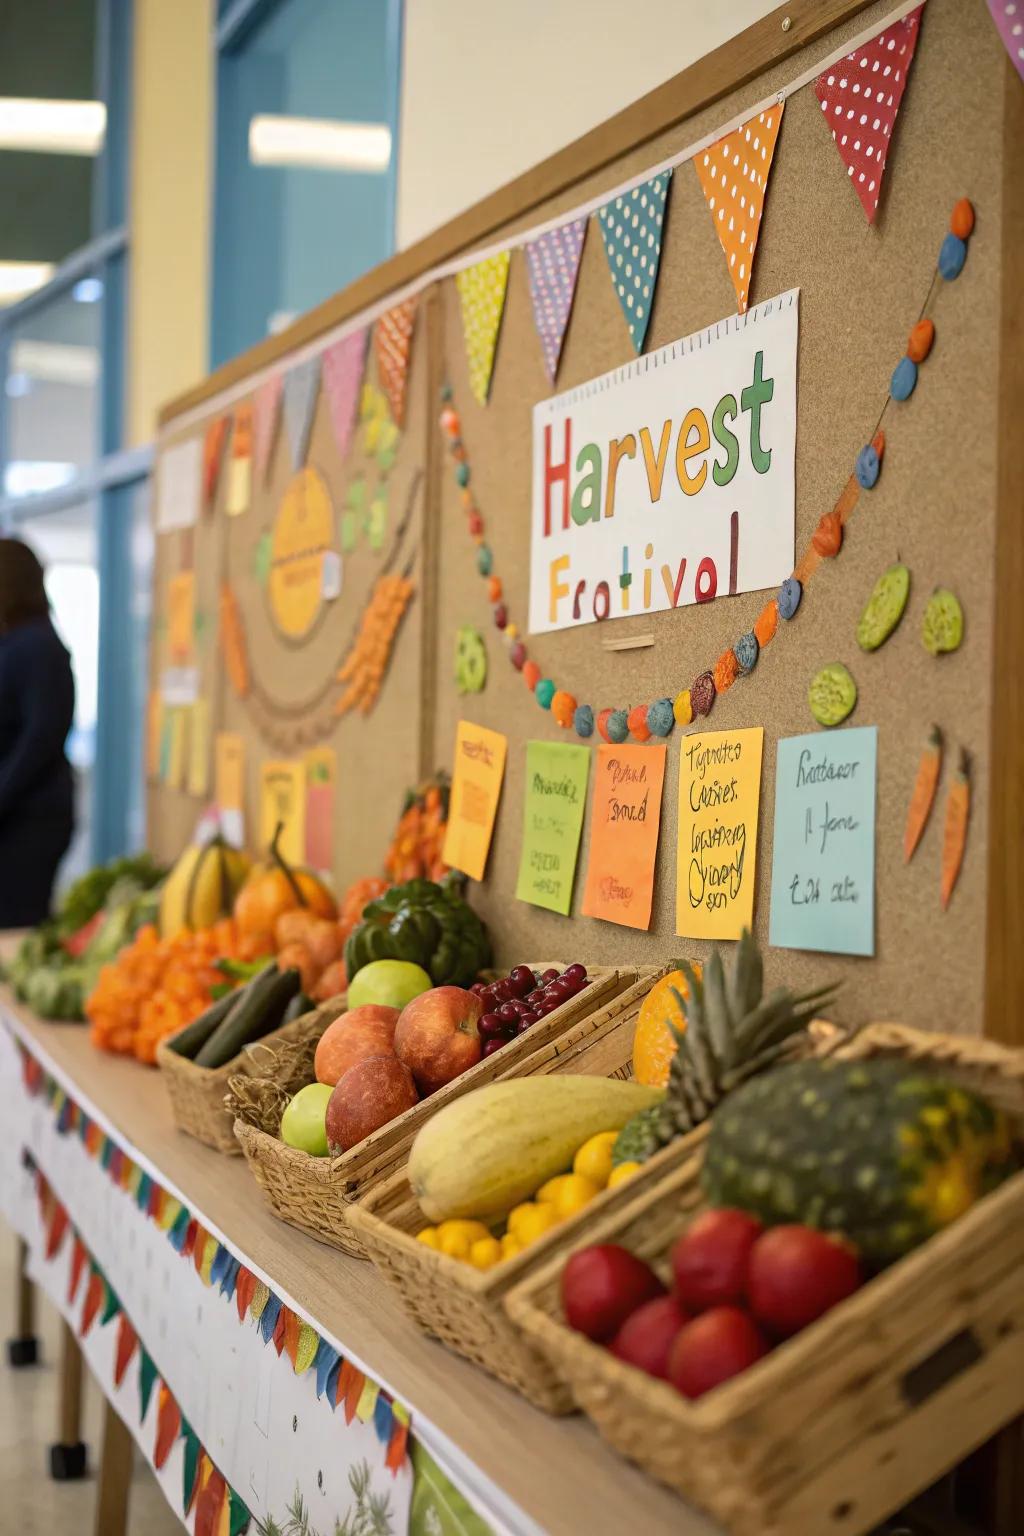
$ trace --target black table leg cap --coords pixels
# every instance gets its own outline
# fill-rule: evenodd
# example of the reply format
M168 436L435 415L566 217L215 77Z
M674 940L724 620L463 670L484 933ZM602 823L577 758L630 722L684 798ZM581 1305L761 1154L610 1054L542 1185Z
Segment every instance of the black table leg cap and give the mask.
M83 1442L66 1445L58 1443L50 1446L50 1474L52 1479L58 1482L80 1480L86 1475L86 1447Z

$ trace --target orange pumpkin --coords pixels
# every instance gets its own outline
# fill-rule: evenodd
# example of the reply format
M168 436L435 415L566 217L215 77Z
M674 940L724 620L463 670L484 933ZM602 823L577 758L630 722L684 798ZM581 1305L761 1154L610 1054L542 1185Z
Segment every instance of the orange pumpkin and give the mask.
M654 984L640 1008L633 1042L633 1067L635 1080L643 1086L662 1087L667 1084L672 1060L678 1047L670 1025L681 1031L686 1027L685 1015L675 994L688 999L689 989L683 971L675 969ZM702 968L694 963L694 969L699 978Z
M254 869L236 900L234 916L241 935L274 933L279 918L286 912L303 908L309 909L316 917L337 920L337 908L334 898L322 881L309 870L290 866L280 852L279 841L283 826L282 822L277 828L269 850L270 862Z

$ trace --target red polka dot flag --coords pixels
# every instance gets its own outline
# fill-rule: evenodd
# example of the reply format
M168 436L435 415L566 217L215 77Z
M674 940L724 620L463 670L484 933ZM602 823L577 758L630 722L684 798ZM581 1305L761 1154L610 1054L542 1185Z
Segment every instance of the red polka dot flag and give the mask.
M870 223L875 219L892 132L906 86L919 34L923 4L819 76L814 88L837 148Z

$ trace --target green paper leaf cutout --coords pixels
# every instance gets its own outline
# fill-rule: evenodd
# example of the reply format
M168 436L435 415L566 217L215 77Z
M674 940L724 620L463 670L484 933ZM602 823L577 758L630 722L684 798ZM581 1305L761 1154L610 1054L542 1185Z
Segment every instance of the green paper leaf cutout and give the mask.
M342 552L348 554L353 552L358 541L360 519L357 513L353 511L344 512L341 518L341 542Z
M193 622L193 628L194 636L197 642L201 642L208 629L209 625L208 615L204 610L197 608L194 613Z
M370 546L375 553L382 549L387 531L388 515L387 500L378 495L370 506L367 522L367 533Z
M140 1344L139 1394L140 1398L140 1421L145 1419L157 1375L156 1364Z
M259 538L254 551L254 573L259 584L265 587L269 579L272 554L272 543L270 533L265 533Z
M345 498L347 505L356 510L360 510L365 506L367 491L365 479L359 475L350 482Z
M387 476L394 466L397 456L397 447L379 448L376 458L378 468L382 476Z

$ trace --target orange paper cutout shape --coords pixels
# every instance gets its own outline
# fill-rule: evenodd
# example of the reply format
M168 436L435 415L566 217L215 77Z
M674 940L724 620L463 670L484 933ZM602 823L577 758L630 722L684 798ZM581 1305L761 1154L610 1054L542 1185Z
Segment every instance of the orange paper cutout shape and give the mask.
M138 1342L133 1326L123 1312L120 1317L114 1364L114 1384L120 1387L128 1366L135 1352Z
M203 498L205 511L211 511L215 500L222 462L231 418L227 415L222 415L210 424L204 436L203 449Z
M243 1322L256 1289L256 1277L243 1266L239 1269L236 1281L235 1298L239 1321Z
M403 424L411 339L418 299L413 297L396 306L379 317L375 326L374 339L378 370L382 386L388 398L393 419L400 428Z
M87 1252L80 1239L76 1237L74 1242L67 1295L67 1302L69 1306L75 1301L88 1256Z
M784 102L773 105L696 156L693 161L725 256L737 298L739 312L746 312L755 251L775 146L783 114Z
M59 1249L69 1225L68 1213L62 1205L57 1204L54 1209L47 1236L45 1248L45 1259L50 1260L55 1256Z
M93 1272L89 1278L79 1332L80 1338L86 1338L98 1314L104 1298L105 1290L103 1279L99 1273Z
M180 1432L181 1420L180 1409L164 1383L160 1383L157 1428L153 1460L157 1470L162 1469Z
M352 1423L356 1415L357 1406L365 1384L365 1375L353 1366L350 1371L346 1387L344 1405L344 1415L347 1426Z

